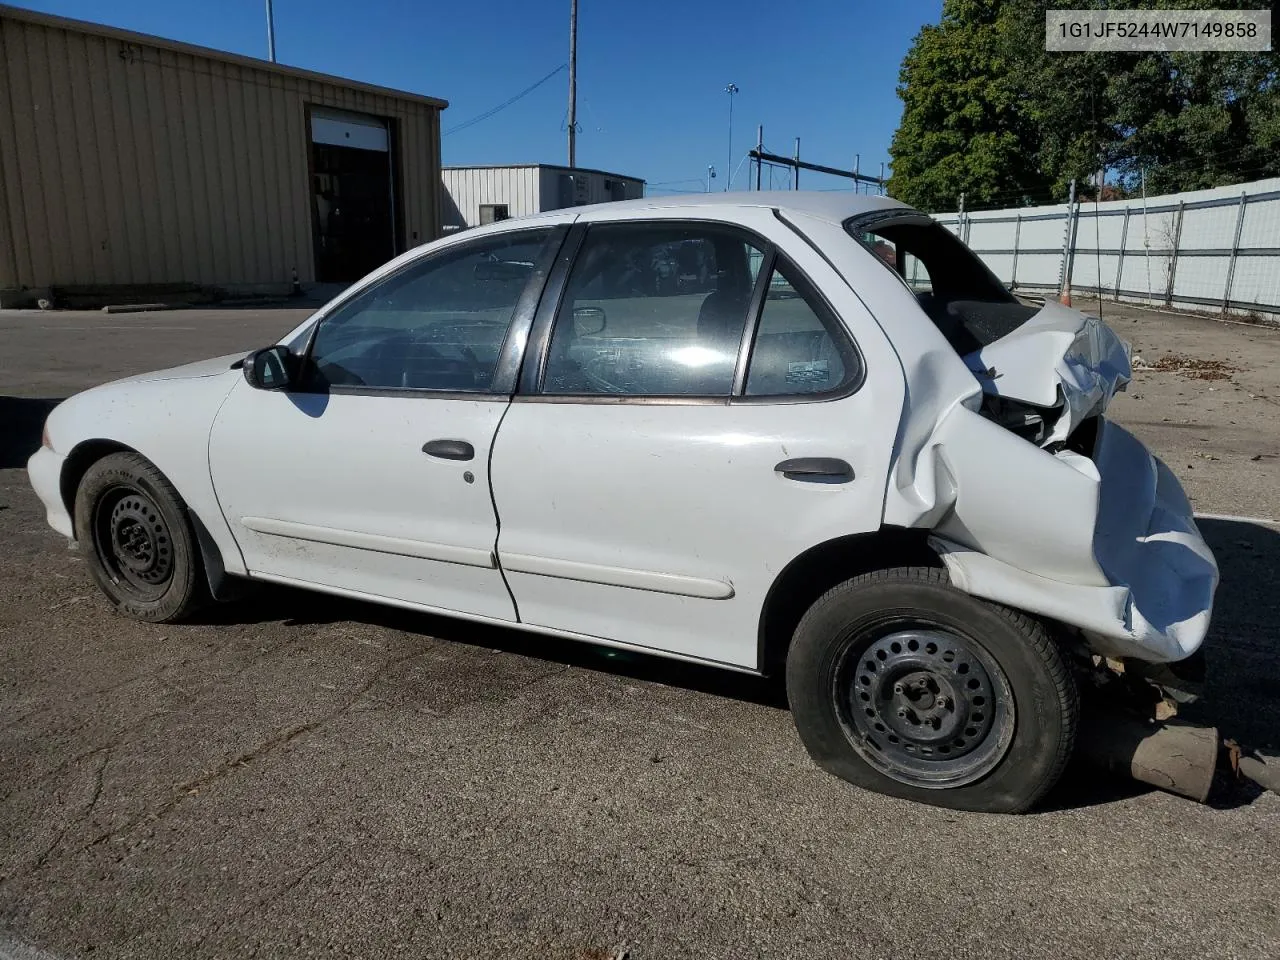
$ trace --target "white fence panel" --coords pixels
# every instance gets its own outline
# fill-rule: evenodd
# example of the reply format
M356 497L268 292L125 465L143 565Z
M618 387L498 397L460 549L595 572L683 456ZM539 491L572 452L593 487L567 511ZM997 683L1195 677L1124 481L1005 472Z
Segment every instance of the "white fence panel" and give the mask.
M1280 177L1247 184L1141 199L1078 204L1073 214L1067 204L935 216L969 244L1007 285L1032 290L1058 290L1067 274L1074 293L1101 294L1113 298L1223 310L1280 314ZM1074 244L1067 250L1068 231L1074 220Z

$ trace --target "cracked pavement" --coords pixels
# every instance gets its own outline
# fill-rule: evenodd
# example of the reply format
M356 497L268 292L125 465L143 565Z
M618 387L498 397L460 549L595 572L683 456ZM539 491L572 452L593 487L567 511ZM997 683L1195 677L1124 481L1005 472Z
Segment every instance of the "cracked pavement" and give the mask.
M0 811L0 957L428 957L647 958L859 955L877 957L1274 956L1280 931L1280 797L1225 785L1216 806L1201 806L1074 766L1042 812L1019 818L961 814L860 792L818 771L803 752L777 686L752 678L274 587L189 625L141 625L111 614L77 556L46 525L22 469L50 400L120 375L261 345L298 323L298 311L197 310L150 314L0 313ZM1276 460L1280 453L1280 332L1106 306L1110 318L1149 363L1166 351L1225 359L1240 369L1227 381L1203 382L1169 371L1141 371L1112 411L1170 462L1203 512L1280 518ZM1280 747L1279 528L1209 519L1202 526L1222 562L1224 581L1209 647L1207 697L1191 713L1254 745Z

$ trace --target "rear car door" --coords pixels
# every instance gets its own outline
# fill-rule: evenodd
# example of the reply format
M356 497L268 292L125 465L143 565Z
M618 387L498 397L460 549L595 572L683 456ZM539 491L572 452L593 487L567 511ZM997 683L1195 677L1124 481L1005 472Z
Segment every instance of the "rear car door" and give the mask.
M299 386L285 391L258 390L241 381L217 415L210 441L211 472L216 492L251 575L477 616L513 620L516 616L495 559L496 524L487 472L492 441L512 391L523 345L546 271L563 236L563 228L500 232L448 247L386 276L330 311L315 327Z
M756 667L759 617L771 584L791 560L823 541L879 528L886 478L902 404L902 373L896 357L877 324L824 258L765 208L742 208L732 225L686 209L674 220L646 211L632 217L595 213L570 236L541 303L520 385L493 449L493 485L501 521L498 554L524 623L749 669Z

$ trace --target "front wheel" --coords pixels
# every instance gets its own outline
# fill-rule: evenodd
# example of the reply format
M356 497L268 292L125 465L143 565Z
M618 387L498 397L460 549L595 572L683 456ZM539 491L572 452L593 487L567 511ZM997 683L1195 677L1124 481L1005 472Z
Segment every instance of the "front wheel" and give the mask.
M149 460L135 453L122 452L109 455L93 464L81 480L75 499L75 527L81 551L99 587L118 609L136 619L151 622L168 622L182 619L203 603L207 596L197 547L185 504L170 483Z
M1018 812L1028 809L1056 783L1071 753L1078 714L1078 697L1072 676L1058 647L1040 622L1013 610L978 600L950 586L943 569L903 568L865 574L832 588L810 608L797 629L787 659L787 690L798 733L813 758L828 771L856 785L891 795L952 808L991 812Z

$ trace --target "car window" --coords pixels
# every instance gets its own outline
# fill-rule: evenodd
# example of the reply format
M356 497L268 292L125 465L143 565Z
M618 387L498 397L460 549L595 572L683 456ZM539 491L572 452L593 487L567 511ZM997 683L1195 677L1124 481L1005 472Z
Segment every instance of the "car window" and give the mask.
M840 389L856 379L859 373L858 359L837 319L792 265L780 259L771 277L751 352L745 391L748 396L787 396L829 393Z
M432 257L376 283L321 321L312 346L309 387L317 390L336 385L382 388L484 392L491 385L508 326L550 231L543 230L501 235Z
M932 281L924 264L916 254L895 242L871 233L862 233L859 238L861 242L894 271L898 273L914 292L930 292L932 288Z
M910 211L889 211L856 217L845 223L847 231L900 277L914 293L921 308L960 356L967 355L1011 333L1033 316L1037 308L1022 305L1002 284L978 256L947 228L923 215Z
M721 225L627 224L595 224L589 229L569 277L554 324L542 388L548 394L650 396L729 396L753 290L764 254L743 232Z

